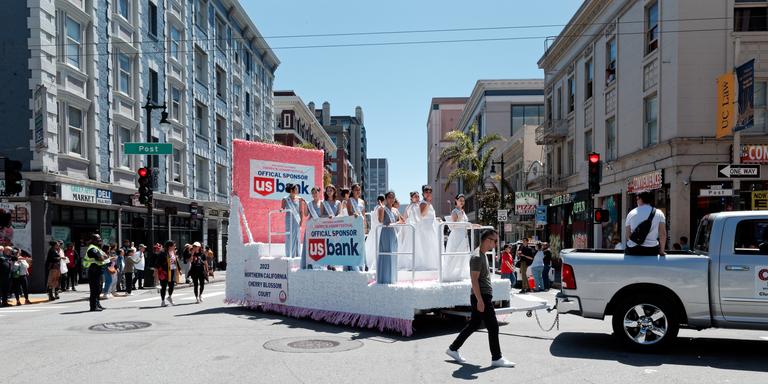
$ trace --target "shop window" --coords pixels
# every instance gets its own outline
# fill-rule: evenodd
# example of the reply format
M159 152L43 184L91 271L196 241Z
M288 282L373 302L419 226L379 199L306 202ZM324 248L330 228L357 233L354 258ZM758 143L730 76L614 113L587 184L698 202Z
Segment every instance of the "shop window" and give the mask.
M99 213L98 209L90 208L86 210L87 216L87 222L91 224L95 224L99 222Z
M85 208L75 207L73 207L72 212L72 221L75 222L81 223L86 222L86 212Z
M734 245L734 252L738 254L755 255L768 256L768 220L745 220L738 223L736 230L736 237Z
M73 217L72 212L70 207L64 206L60 206L60 222L64 223L73 221Z

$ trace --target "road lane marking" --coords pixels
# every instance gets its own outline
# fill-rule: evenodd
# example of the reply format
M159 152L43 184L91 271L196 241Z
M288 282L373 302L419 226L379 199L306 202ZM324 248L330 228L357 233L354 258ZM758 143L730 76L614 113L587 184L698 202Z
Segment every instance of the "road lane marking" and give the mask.
M21 310L5 310L1 312L4 313L26 313L39 312L42 310L33 309L29 309L25 310L19 309Z

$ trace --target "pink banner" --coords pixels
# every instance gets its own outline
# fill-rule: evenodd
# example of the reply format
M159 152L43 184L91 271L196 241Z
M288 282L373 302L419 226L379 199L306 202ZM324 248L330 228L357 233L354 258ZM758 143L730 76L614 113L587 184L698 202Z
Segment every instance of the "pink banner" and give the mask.
M311 150L286 146L239 140L233 142L233 195L239 196L254 242L268 242L268 212L281 209L281 199L288 195L285 191L285 187L288 183L299 185L299 196L311 202L311 187L322 187L324 152L320 150ZM275 213L272 217L272 232L285 232L284 215ZM284 242L284 236L273 236L272 242ZM243 225L243 238L245 242L248 238Z

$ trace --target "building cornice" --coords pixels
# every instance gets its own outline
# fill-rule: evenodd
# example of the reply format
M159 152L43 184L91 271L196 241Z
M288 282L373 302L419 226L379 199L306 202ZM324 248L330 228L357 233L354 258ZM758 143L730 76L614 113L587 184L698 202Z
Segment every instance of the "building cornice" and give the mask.
M324 146L331 152L335 152L337 148L328 134L314 114L297 94L292 96L274 96L274 106L275 110L285 110L289 109L295 111L301 119L309 123L312 133L322 141L324 142ZM286 92L284 91L276 91L273 93ZM275 133L283 133L281 132L275 131Z
M538 67L544 69L550 67L559 61L563 55L567 53L569 48L581 37L585 30L591 27L593 22L599 15L613 0L586 0L574 15L563 30L558 36L553 43L545 52L538 62Z
M465 105L456 127L459 130L463 130L474 117L479 106L487 91L492 90L509 90L544 89L544 79L501 79L499 80L478 80L470 96Z

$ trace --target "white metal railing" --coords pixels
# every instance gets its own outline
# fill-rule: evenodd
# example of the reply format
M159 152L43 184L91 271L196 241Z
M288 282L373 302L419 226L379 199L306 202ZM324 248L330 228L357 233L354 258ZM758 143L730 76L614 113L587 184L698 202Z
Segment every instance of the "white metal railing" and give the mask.
M438 248L439 252L438 265L438 281L442 283L443 281L443 260L444 256L455 257L464 257L468 259L471 257L471 253L474 248L474 237L473 224L468 222L450 222L446 221L439 224L438 229ZM451 231L458 230L469 230L469 246L466 251L450 252L445 251L444 248L443 235L445 227L451 228Z
M378 258L382 255L392 256L407 255L411 255L412 284L415 284L415 246L416 230L414 225L407 223L401 224L393 224L385 225L381 224L377 226L374 236L375 252L376 256L374 260L374 266L369 266L369 268L378 265ZM411 228L411 251L401 252L399 249L395 252L379 252L379 245L381 231L385 228L391 228L396 232L397 228ZM397 283L398 277L397 258L391 261L395 263L395 274L393 283ZM377 274L381 272L376 268L375 270Z
M272 235L281 235L286 236L291 232L286 229L284 232L273 232L272 229L272 219L271 219L274 214L293 214L293 210L289 209L282 209L278 210L273 210L269 211L268 216L268 253L269 257L273 257L271 252L272 242ZM283 255L287 257L287 251L286 255Z

